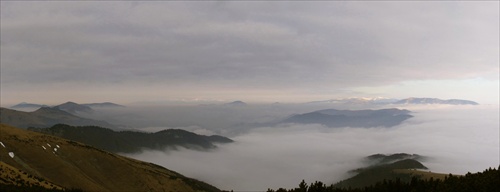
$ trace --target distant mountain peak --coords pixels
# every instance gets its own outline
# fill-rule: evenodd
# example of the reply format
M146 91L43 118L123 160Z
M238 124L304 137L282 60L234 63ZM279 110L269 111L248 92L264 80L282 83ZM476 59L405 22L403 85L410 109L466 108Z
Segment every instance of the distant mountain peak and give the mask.
M48 114L52 115L56 115L67 116L74 116L74 115L66 111L62 110L57 107L51 107L46 106L42 107L33 112L33 114L44 115L48 115Z
M20 103L10 107L11 108L15 109L26 108L39 108L47 105L37 104L25 102L22 102Z
M452 99L444 100L436 98L425 98L411 97L409 98L400 100L396 102L393 103L396 104L438 104L457 105L478 105L478 103L473 101L467 100L456 99Z
M100 103L94 103L80 104L82 105L90 107L125 107L125 106L110 102L104 102Z
M398 101L398 99L382 97L348 97L346 98L340 98L327 100L319 101L313 101L308 103L311 104L320 104L324 103L333 104L388 104L393 102Z
M74 114L83 112L84 113L92 113L93 111L93 109L87 106L78 104L74 102L68 101L68 102L55 106L56 107L61 110Z
M382 97L350 97L346 98L341 98L319 101L312 101L307 104L374 104L378 105L391 104L437 104L458 105L478 105L478 103L470 100L454 99L443 100L438 98L429 98L411 97L404 99L398 99Z
M223 104L226 106L246 106L247 104L245 102L237 100L238 101L234 101L229 103Z
M294 115L284 120L283 123L315 124L320 124L325 126L334 128L343 127L363 127L367 128L372 127L392 127L398 125L407 119L408 119L414 116L409 115L410 111L405 109L389 108L390 109L368 110L344 110L330 109L320 110L302 114Z

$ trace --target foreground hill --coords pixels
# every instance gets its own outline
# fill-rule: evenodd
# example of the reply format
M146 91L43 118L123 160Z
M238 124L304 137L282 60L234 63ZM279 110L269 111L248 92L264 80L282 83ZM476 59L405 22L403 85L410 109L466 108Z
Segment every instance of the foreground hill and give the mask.
M303 181L300 183L298 188L290 189L288 190L283 188L277 189L279 190L268 189L267 192L414 192L412 191L419 192L490 192L497 191L500 187L500 183L498 179L500 178L500 166L499 169L488 168L482 172L474 173L469 173L463 176L458 176L448 175L442 179L421 179L413 176L410 182L403 182L399 179L393 180L385 180L369 186L361 188L338 188L333 185L328 186L320 181L317 181L308 185Z
M209 136L200 135L180 129L170 129L161 131L154 133L149 133L130 131L119 131L119 132L104 128L93 126L87 126L77 127L59 124L48 128L29 128L29 130L48 134L84 143L107 151L114 152L130 153L137 152L143 149L163 150L167 148L174 148L180 146L186 148L204 150L216 148L216 143L228 143L233 142L231 139L217 135Z
M410 111L391 108L392 109L368 110L341 110L331 109L321 110L303 114L294 115L284 120L283 123L315 124L321 124L330 127L391 127L397 125L401 123L405 120L414 116L409 115Z
M389 155L378 154L369 156L364 159L365 163L370 164L366 167L350 171L357 174L350 178L328 186L321 181L317 181L308 185L304 180L300 183L298 188L288 189L280 188L276 190L270 189L266 192L390 192L413 191L420 191L425 192L429 191L462 192L469 192L484 191L482 192L497 191L500 187L500 170L490 168L481 173L477 173L473 174L469 173L463 176L448 174L433 173L424 169L428 169L418 161L426 158L420 155L400 153Z
M56 124L65 124L77 126L91 125L104 127L111 128L115 128L115 126L104 121L101 121L83 118L77 116L67 112L54 107L42 107L36 111L30 112L26 112L13 110L4 108L0 108L0 119L2 123L10 125L21 128L36 127L48 127L52 126Z
M30 176L40 178L47 182L49 186L59 187L68 189L75 188L81 189L85 191L184 191L188 192L193 191L219 191L217 188L202 182L189 178L157 165L136 160L100 150L87 145L53 136L43 134L12 127L1 123L0 128L0 158L2 161L2 167L6 167L14 174L16 170L20 170ZM0 183L9 180L2 177ZM25 183L22 178L14 182L21 182Z
M384 180L394 180L399 179L404 182L410 182L412 177L417 175L417 169L424 170L428 169L417 159L423 159L423 157L419 155L413 155L402 153L397 154L387 155L380 154L372 155L365 158L365 162L367 162L370 166L350 171L351 173L355 173L356 175L348 179L339 182L334 185L334 187L341 188L358 188L365 187L376 184L377 182L381 182ZM403 170L411 170L410 172Z

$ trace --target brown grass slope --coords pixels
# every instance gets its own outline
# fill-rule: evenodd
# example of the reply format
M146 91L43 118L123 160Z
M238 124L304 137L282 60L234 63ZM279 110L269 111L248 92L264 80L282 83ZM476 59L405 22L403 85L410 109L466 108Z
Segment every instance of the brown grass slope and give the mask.
M136 160L107 152L76 142L38 133L33 132L1 124L0 127L0 140L6 147L0 146L0 161L22 171L44 179L49 182L68 189L73 188L77 188L87 191L168 191L174 192L179 191L185 192L196 191L220 191L216 188L203 182L191 179L157 165ZM9 152L14 152L14 158L9 157Z
M20 170L14 167L9 165L4 162L0 161L0 183L3 184L7 184L21 186L21 185L38 186L43 187L49 189L58 189L62 190L63 188L57 185L47 181L45 179L34 176L26 172Z

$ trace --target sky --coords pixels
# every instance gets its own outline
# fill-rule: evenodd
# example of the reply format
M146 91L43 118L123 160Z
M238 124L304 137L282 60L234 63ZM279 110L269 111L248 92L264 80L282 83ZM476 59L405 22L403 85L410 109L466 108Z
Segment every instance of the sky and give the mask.
M1 1L1 56L1 106L7 106L21 102L56 104L68 101L84 103L110 101L125 104L134 102L180 100L187 101L225 101L242 100L248 102L303 102L348 97L389 97L393 98L422 97L453 98L473 100L483 104L499 104L499 58L500 48L499 1L383 1L368 2L326 1L311 2L299 1L277 1L273 2L253 1L170 1L69 1Z

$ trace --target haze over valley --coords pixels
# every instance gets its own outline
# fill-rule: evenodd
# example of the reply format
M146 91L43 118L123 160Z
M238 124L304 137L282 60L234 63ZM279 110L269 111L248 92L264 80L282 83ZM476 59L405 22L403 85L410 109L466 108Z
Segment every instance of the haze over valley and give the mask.
M114 131L102 128L84 127L76 127L57 125L49 129L29 129L85 143L101 149L163 166L199 180L207 182L221 189L241 191L261 191L271 188L285 187L292 188L301 180L335 183L353 176L351 170L366 166L362 158L374 154L385 154L404 153L424 155L428 158L418 160L431 171L437 173L450 173L460 175L470 172L482 171L486 167L495 167L499 160L498 142L499 126L498 106L490 105L411 104L394 104L374 105L369 103L353 105L349 103L322 103L310 102L299 104L255 104L240 102L237 106L218 103L201 105L197 104L138 106L129 105L120 107L92 108L93 113L79 113L89 119L95 118L113 125L128 125L124 127L113 127ZM223 142L213 142L201 138L214 135L224 138ZM170 137L158 137L163 130L174 131ZM304 122L296 121L297 117L303 121L305 116L309 118ZM185 130L190 136L175 130ZM175 138L191 138L187 140L179 140ZM390 122L389 125L376 122ZM325 124L324 119L333 124ZM158 145L159 141L164 141L163 145ZM315 113L323 114L316 118Z
M356 191L466 191L470 189L489 191L497 189L500 172L500 17L498 1L0 1L0 78L0 191L259 191L279 192Z

